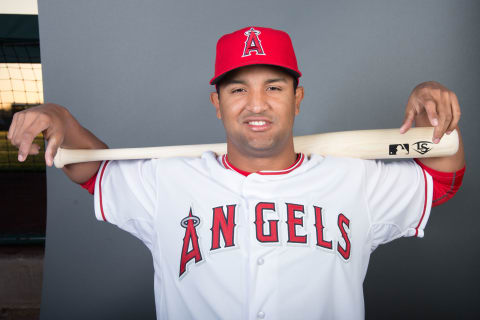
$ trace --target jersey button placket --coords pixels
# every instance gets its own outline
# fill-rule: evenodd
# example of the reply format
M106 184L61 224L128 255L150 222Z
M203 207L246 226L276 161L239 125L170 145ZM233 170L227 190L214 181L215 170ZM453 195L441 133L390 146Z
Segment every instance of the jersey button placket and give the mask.
M244 191L248 191L248 180L245 179L241 188L242 208L243 206L242 215L242 219L245 226L243 235L242 246L246 249L245 253L247 256L245 267L245 275L247 282L247 291L246 289L247 298L246 313L250 319L255 313L255 299L254 295L256 283L255 284L256 274L255 268L252 268L252 264L255 260L255 245L252 246L252 237L255 237L255 233L251 228L252 223L251 216L252 205L249 201L249 198Z
M248 211L251 234L250 241L250 253L251 279L253 282L250 287L254 289L250 298L251 303L249 307L250 315L249 319L265 319L267 310L266 305L271 304L267 301L271 300L272 292L268 288L276 289L276 284L270 285L272 281L272 275L269 275L270 271L276 272L276 270L270 270L270 257L265 256L275 248L270 245L260 242L257 238L257 233L255 221L256 219L256 208L259 202L268 202L273 201L273 198L263 198L264 194L264 181L259 181L262 177L257 174L251 174L246 178L243 186L242 195L248 201L249 213ZM274 318L270 313L268 318ZM265 220L269 218L267 213Z

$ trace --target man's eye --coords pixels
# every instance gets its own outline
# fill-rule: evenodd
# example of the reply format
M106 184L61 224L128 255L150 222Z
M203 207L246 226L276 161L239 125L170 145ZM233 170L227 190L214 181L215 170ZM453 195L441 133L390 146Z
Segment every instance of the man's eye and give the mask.
M271 86L267 88L269 89L267 90L276 91L281 91L281 88L279 87Z
M246 90L242 88L238 88L236 89L232 89L232 91L230 92L235 93L240 93L245 91Z

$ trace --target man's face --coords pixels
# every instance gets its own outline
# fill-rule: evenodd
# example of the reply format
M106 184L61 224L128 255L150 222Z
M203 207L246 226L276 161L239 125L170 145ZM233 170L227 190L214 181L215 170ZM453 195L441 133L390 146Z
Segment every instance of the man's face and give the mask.
M255 65L236 69L223 80L219 89L219 96L215 91L211 95L211 100L216 109L217 118L222 119L225 128L229 147L252 157L265 157L281 153L291 142L294 118L299 112L300 103L303 97L303 88L299 87L294 92L293 83L293 77L277 68L261 65Z

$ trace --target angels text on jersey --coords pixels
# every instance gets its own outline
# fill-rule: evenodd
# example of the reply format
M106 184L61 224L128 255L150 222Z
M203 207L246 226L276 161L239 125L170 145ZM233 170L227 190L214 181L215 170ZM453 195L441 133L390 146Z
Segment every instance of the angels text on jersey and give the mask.
M277 214L279 202L265 202L256 202L253 213L255 217L253 224L256 240L260 245L273 245L277 244L283 246L287 245L314 246L332 254L336 254L344 261L348 262L351 255L351 242L349 234L351 229L351 221L343 212L328 215L330 219L335 216L338 238L334 237L332 232L327 232L325 211L321 206L312 205L307 208L302 204L284 202L283 204L286 215ZM201 218L195 215L191 207L186 217L180 221L179 226L184 228L185 232L181 246L181 255L179 273L181 279L187 271L187 265L191 262L195 264L209 260L202 252L212 252L224 248L234 248L238 245L235 240L235 235L237 227L236 218L238 214L238 204L228 204L212 208L211 214L207 221L200 226ZM210 248L202 248L199 239L199 228L205 227L206 224L210 231ZM305 218L307 214L313 214L313 225L309 226L305 225ZM276 218L267 218L265 213L276 215ZM281 240L280 233L286 234L285 241Z

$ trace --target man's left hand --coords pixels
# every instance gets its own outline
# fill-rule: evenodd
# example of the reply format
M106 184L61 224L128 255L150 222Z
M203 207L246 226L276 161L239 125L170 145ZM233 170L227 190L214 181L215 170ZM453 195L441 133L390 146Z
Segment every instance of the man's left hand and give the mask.
M414 88L408 100L405 112L405 118L400 130L402 134L408 131L412 126L413 121L415 121L415 127L434 126L434 134L432 140L434 143L438 143L445 133L450 134L456 128L460 118L461 113L458 99L455 93L438 82L431 81L420 84Z

